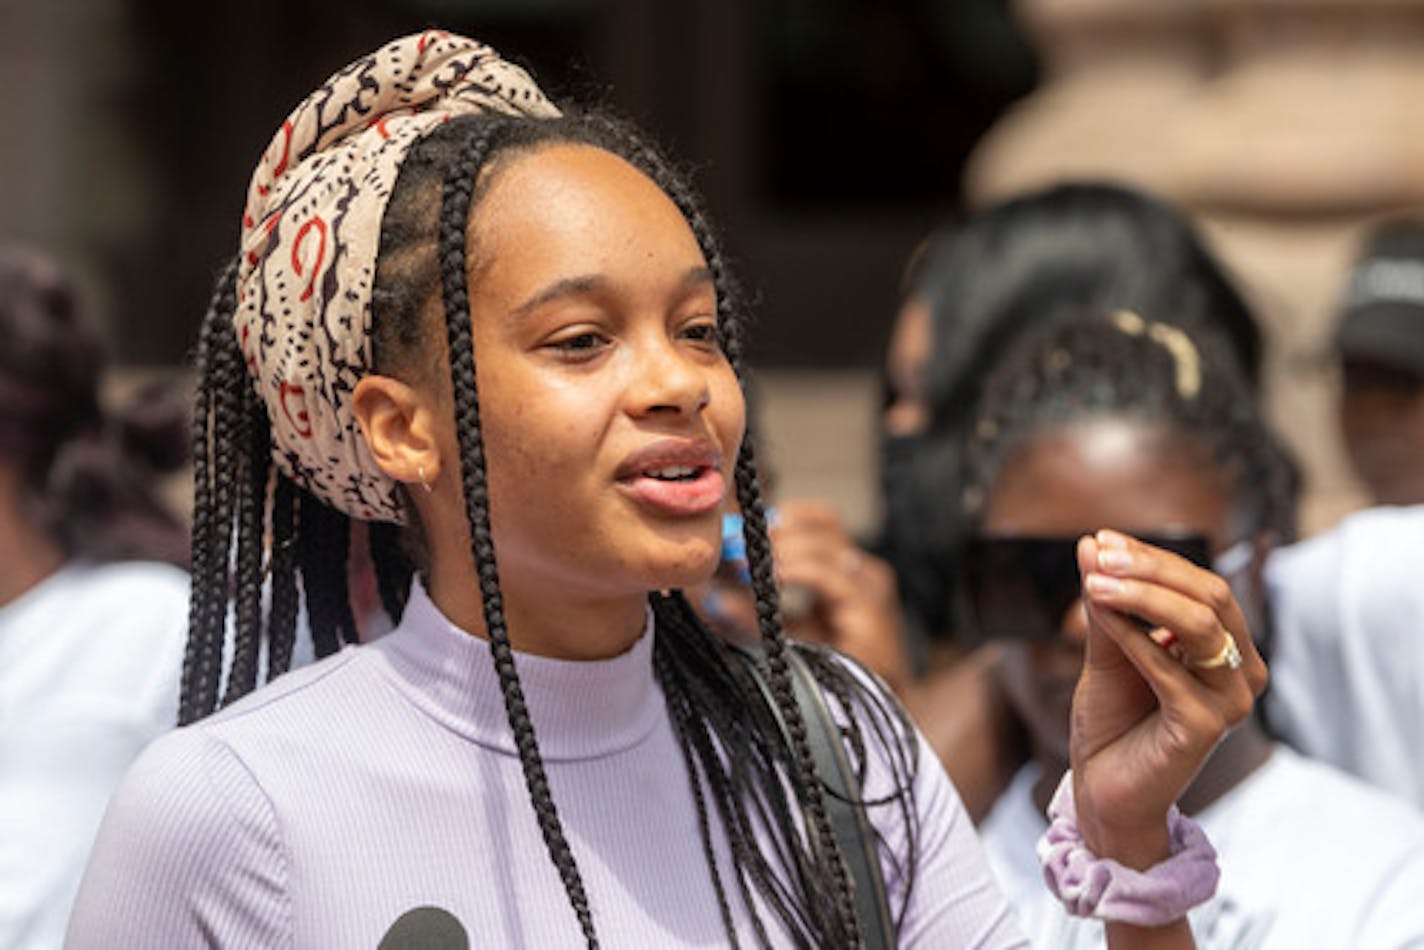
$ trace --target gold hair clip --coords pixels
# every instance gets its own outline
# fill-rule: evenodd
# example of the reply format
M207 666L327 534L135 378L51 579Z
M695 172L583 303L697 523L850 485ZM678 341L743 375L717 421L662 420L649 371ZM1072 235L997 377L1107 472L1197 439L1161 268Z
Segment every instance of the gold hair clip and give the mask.
M1151 340L1163 346L1173 358L1176 365L1175 387L1180 397L1186 400L1193 400L1199 395L1201 387L1201 362L1199 350L1188 334L1180 328L1159 322L1149 322L1136 313L1128 310L1118 310L1111 315L1111 321L1120 331L1132 336L1140 336L1145 333Z

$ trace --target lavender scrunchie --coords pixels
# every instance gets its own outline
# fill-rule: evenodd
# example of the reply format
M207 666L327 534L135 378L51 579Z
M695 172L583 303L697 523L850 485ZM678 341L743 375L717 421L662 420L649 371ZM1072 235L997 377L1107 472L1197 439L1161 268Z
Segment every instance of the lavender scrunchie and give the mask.
M1168 813L1168 827L1172 856L1144 872L1134 871L1113 860L1095 857L1084 844L1079 830L1073 794L1072 771L1066 772L1048 808L1050 826L1036 847L1047 886L1071 914L1146 927L1162 926L1183 916L1190 909L1208 900L1215 893L1220 875L1216 853L1200 826L1173 806Z

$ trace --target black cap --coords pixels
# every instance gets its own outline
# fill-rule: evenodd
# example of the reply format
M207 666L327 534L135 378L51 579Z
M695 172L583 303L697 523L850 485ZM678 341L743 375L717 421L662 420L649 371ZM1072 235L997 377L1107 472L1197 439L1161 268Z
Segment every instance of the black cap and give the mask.
M1370 237L1350 276L1335 338L1336 349L1342 357L1369 360L1424 374L1424 221L1400 221L1383 226Z

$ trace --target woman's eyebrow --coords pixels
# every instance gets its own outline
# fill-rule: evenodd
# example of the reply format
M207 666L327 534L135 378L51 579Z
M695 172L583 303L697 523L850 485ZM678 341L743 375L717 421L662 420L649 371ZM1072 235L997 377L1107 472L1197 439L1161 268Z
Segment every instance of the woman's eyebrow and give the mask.
M682 286L687 287L703 284L715 285L714 275L710 267L704 266L694 266L685 273L682 279Z
M522 317L553 300L565 297L582 296L606 290L609 285L608 279L602 274L586 274L560 279L541 289L511 311L511 315L516 318ZM678 283L682 289L689 289L702 284L715 285L712 269L699 265L688 269Z
M560 279L541 289L511 311L513 317L522 317L553 300L566 297L587 295L606 289L608 282L606 277L596 274L587 274Z

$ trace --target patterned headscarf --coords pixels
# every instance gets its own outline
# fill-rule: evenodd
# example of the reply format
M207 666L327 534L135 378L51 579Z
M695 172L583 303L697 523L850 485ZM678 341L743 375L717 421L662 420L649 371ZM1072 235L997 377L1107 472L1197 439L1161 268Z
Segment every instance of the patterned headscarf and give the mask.
M252 177L242 223L235 329L246 364L271 421L273 459L282 472L335 508L361 520L403 521L396 483L377 467L354 416L352 397L356 383L371 370L371 302L381 221L403 159L417 139L451 116L488 112L543 116L559 114L524 70L507 62L487 45L438 30L399 39L337 72L293 111L274 137Z

